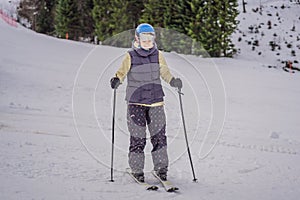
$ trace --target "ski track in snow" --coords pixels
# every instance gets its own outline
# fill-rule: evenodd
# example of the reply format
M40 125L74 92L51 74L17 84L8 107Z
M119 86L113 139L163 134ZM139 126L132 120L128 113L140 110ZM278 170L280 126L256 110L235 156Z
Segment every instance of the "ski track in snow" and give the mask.
M213 151L202 160L201 155L215 143L213 131L208 133L208 139L202 149L200 148L209 124L211 110L209 96L202 83L195 74L181 73L182 69L177 65L186 66L185 71L190 72L188 64L182 65L180 57L165 53L167 61L174 73L187 76L185 80L190 84L194 81L202 95L198 100L200 123L197 130L194 114L196 109L191 106L194 101L187 92L183 97L189 139L198 183L193 183L188 158L184 148L184 139L178 111L178 103L173 91L165 85L168 128L169 153L171 161L169 179L181 189L178 193L166 193L159 183L150 173L146 172L146 180L161 187L157 192L147 191L137 185L124 171L127 166L128 135L126 127L124 95L125 87L121 86L118 92L115 164L114 183L110 182L110 146L111 90L108 83L126 49L99 46L86 62L81 63L95 46L53 38L32 32L21 27L15 28L9 26L0 20L0 149L0 199L10 200L21 199L131 199L192 199L262 199L266 200L283 199L295 200L299 198L300 173L300 144L298 120L300 111L299 100L299 73L291 74L278 70L261 67L273 62L277 64L272 56L266 55L266 61L258 59L247 58L245 53L234 59L213 59L219 68L224 82L227 95L227 114L222 134ZM204 71L208 60L185 56L191 63L202 66ZM149 155L152 145L147 145L147 169L151 169L151 159ZM280 5L280 1L263 1L266 11L273 3ZM74 124L72 102L76 109L77 131ZM256 1L249 1L249 10L256 7ZM77 85L73 83L78 71L79 73ZM72 94L73 86L79 93ZM241 47L245 51L249 47L245 45ZM254 18L249 24L257 23ZM115 62L108 64L114 58Z

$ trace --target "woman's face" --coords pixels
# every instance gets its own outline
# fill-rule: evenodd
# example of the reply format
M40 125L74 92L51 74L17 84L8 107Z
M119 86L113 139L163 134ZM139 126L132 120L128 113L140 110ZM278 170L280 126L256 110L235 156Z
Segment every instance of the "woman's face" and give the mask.
M139 37L140 46L144 49L148 50L149 49L153 47L154 46L154 42L155 36L153 34L149 33L141 33Z

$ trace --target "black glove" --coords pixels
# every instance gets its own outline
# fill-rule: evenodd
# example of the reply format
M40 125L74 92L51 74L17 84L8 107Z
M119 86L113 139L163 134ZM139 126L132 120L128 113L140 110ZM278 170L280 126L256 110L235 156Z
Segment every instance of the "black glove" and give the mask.
M170 85L173 87L177 87L175 88L181 89L182 87L182 82L180 78L175 78L173 77L170 82Z
M113 89L117 89L120 84L120 79L117 77L113 77L114 78L111 78L110 82L112 90Z

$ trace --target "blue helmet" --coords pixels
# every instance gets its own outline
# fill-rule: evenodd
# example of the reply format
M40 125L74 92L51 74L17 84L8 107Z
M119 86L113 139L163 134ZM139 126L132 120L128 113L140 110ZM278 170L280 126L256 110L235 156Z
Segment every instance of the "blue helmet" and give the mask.
M155 34L155 30L154 29L151 25L146 23L143 23L139 25L138 26L136 29L136 34L138 37L140 33L151 33Z

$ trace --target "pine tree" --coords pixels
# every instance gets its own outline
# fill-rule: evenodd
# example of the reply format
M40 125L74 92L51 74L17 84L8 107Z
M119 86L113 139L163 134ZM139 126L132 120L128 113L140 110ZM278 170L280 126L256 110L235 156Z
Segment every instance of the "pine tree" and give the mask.
M112 22L113 5L112 7L111 2L112 1L106 0L94 0L94 7L92 11L92 15L95 23L95 33L100 41L104 41L107 38L113 35L114 24L117 22Z
M159 49L166 51L175 51L182 54L184 50L180 41L184 41L181 39L182 35L178 31L182 30L180 22L181 16L179 12L179 0L150 0L145 3L145 8L142 15L140 22L143 23L148 23L154 26L156 30L156 42Z
M139 0L131 0L127 1L119 0L110 1L102 0L94 0L94 7L92 13L93 18L95 23L95 33L98 37L100 41L102 41L107 44L107 43L112 44L116 46L128 47L128 40L130 42L133 38L132 30L119 36L116 35L125 31L135 29L139 22L140 17L142 12L144 8L144 1Z
M93 1L94 0L77 0L78 13L79 17L80 31L80 35L81 37L88 38L92 39L92 38L94 34L94 22L92 17Z
M134 29L138 26L139 22L140 19L144 10L144 5L146 2L146 0L128 0L127 3L126 9L126 13L128 17L128 20L127 25L128 29Z
M203 15L207 15L207 18L204 18L204 24L205 24L204 28L201 28L200 37L200 41L204 46L204 47L212 57L220 57L221 55L221 51L222 51L221 47L223 32L221 31L220 20L220 16L222 11L218 9L222 9L221 8L220 4L222 4L222 1L218 0L212 0L207 3L205 7L207 8L204 12L205 14Z
M69 11L67 7L68 5L66 1L64 0L58 0L57 9L56 7L55 23L55 27L56 33L58 36L59 37L64 37L68 31L68 29L67 27L69 22L67 18L67 15Z
M184 33L184 15L185 15L183 7L184 6L183 4L187 1L177 0L164 0L165 12L164 10L163 21L163 26L166 28L174 30L178 32Z
M229 0L225 1L221 1L221 8L223 8L219 14L220 21L219 22L221 33L221 39L220 44L222 51L222 56L228 57L232 57L236 52L236 50L234 47L234 45L231 40L231 36L236 29L238 22L236 18L239 13L237 7L238 9L238 5L237 0Z
M112 35L113 35L126 31L131 28L132 28L131 23L129 23L129 15L127 10L128 2L126 1L120 0L116 0L111 4L112 6L112 13L111 17L112 25L112 30L113 28Z
M66 34L68 34L69 38L77 41L80 35L80 20L78 10L77 2L74 0L58 0L58 2L56 10L55 24L55 28L56 32L59 37L66 37Z
M51 0L41 0L37 2L37 8L34 17L35 17L36 25L36 31L41 33L48 34L52 34L54 30L54 13L55 1Z
M209 55L213 57L228 56L232 56L235 51L234 46L231 41L230 37L233 32L236 28L237 23L236 16L238 15L237 6L237 0L213 0L209 1L201 0L191 0L190 5L191 17L189 17L188 31L188 35L195 39L196 41L200 42L209 54Z
M166 29L164 34L164 38L162 41L165 48L164 50L173 51L177 52L178 53L189 54L193 54L192 50L193 42L191 38L187 35L185 31L186 21L186 17L185 17L188 12L186 14L186 5L187 7L186 1L180 0L165 0L165 12L163 20L164 20L163 24Z
M164 17L166 14L166 8L167 8L165 0L148 0L144 5L145 7L142 15L140 21L140 23L148 23L155 27L160 27L164 28L165 26L164 21Z
M158 27L170 29L183 33L185 33L186 17L185 17L189 12L185 9L188 5L187 1L183 0L148 0L145 4L145 8L142 14L140 22L150 23L152 25L156 27Z
M111 10L112 12L110 17L110 21L111 33L107 36L103 42L103 44L112 46L129 48L131 46L131 42L134 36L133 36L132 32L131 32L127 30L132 28L131 23L129 23L129 15L125 14L123 14L127 12L128 1L116 0L110 5L112 5Z

